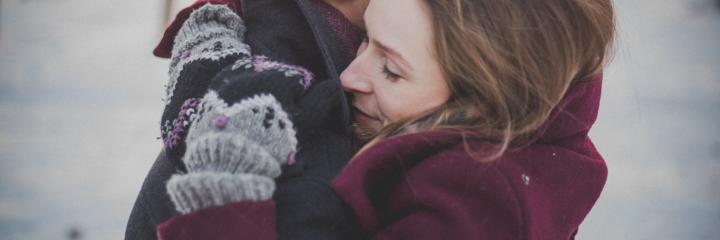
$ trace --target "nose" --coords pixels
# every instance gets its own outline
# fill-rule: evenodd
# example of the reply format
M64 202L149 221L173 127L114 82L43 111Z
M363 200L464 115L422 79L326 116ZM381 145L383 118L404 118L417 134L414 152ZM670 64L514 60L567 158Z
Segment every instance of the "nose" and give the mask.
M368 73L365 68L366 62L367 62L364 58L363 54L359 54L353 61L342 73L340 77L341 83L345 91L353 93L359 93L368 94L372 92L372 85L369 78Z

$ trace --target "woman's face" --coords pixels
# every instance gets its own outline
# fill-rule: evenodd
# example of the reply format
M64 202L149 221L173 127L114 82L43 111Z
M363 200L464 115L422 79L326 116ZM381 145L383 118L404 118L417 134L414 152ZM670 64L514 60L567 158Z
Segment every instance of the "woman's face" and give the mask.
M344 89L352 94L355 120L357 125L355 133L364 141L368 135L374 133L386 124L417 116L422 113L446 102L450 94L439 64L434 54L434 47L432 25L429 11L421 0L371 0L365 13L364 19L368 37L358 50L358 56L341 75L341 81Z

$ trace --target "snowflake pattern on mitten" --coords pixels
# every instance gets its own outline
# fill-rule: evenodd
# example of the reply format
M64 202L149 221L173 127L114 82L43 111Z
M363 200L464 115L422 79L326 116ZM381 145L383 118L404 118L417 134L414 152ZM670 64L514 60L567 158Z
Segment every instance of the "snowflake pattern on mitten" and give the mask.
M166 86L166 93L163 99L165 106L161 121L161 134L165 148L169 154L179 157L183 152L172 148L181 144L183 135L189 123L188 119L196 113L192 113L194 106L207 91L210 83L214 76L226 66L232 64L236 59L250 56L250 47L243 42L245 30L242 19L235 12L225 5L207 4L193 11L180 29L174 40L169 69L169 80Z
M251 73L281 73L282 78L291 79L290 82L294 81L300 86L307 90L311 86L314 75L309 71L301 67L270 60L264 56L248 56L235 61L232 66L224 71L231 71L235 76ZM171 149L179 144L183 139L189 128L194 121L191 120L198 118L206 112L203 103L208 101L208 99L201 100L198 98L190 98L185 101L180 110L177 118L171 121L167 121L163 126L164 145L166 149ZM281 81L278 79L272 79L268 81ZM217 91L213 94L217 95Z
M183 159L189 171L196 170L202 170L202 166L206 166L207 158L217 158L211 161L237 161L242 158L253 159L247 161L271 161L265 164L279 166L271 172L266 174L271 177L278 177L280 165L286 164L293 159L297 144L296 133L288 115L272 95L260 94L231 105L219 98L217 92L211 91L200 101L198 111L202 113L192 120L186 141L188 148ZM220 164L224 167L228 167L232 172L237 171L247 172L251 169L227 164ZM258 147L251 146L256 152L244 152L247 145L257 145ZM217 149L227 147L228 153ZM238 144L243 146L230 146L233 144ZM263 156L246 156L259 154ZM211 157L219 154L224 156Z

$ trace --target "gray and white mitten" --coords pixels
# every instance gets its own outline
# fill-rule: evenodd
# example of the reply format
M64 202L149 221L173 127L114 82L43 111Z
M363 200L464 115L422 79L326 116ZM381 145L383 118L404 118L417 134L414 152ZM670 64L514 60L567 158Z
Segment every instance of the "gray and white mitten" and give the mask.
M200 102L198 108L199 114L194 115L186 140L187 148L183 160L188 170L187 174L174 174L167 184L167 191L177 210L182 213L187 213L213 206L219 206L238 201L258 201L271 199L275 188L274 178L280 176L282 164L293 164L297 143L296 134L288 115L272 95L256 95L229 106L215 91L210 91Z
M165 106L161 122L161 130L165 149L169 154L178 158L183 154L183 139L188 128L187 119L188 115L187 111L205 94L212 79L224 68L240 58L246 58L250 56L250 48L243 41L246 28L243 24L243 20L231 9L227 5L206 4L192 12L184 22L174 39L169 70L170 78L166 89Z

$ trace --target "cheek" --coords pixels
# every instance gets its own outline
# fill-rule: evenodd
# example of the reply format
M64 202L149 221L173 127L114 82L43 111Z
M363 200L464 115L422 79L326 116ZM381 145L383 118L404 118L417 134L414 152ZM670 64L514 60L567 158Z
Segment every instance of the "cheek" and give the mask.
M383 116L384 120L390 122L395 122L415 116L424 110L422 106L424 105L417 93L413 91L409 91L409 89L403 88L399 85L386 84L376 90L376 97L379 110Z
M418 116L429 110L441 105L445 103L449 97L448 89L443 85L433 86L419 85L415 83L406 82L402 83L397 83L385 84L376 88L376 93L379 111L383 114L386 121L390 122L394 122Z

